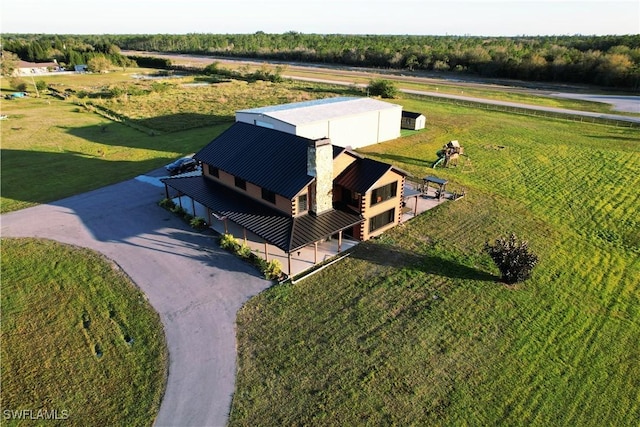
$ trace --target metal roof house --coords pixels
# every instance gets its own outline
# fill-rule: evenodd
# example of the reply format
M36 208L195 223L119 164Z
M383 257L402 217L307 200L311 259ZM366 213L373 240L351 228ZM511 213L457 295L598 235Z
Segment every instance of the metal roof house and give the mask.
M48 73L54 71L59 71L60 68L57 62L35 63L20 60L15 70L14 71L14 75L19 76L27 76L35 74L43 74Z
M236 111L236 121L269 128L311 139L330 138L333 144L342 147L360 148L369 145L394 139L400 137L400 126L402 110L402 106L366 97L336 97L242 110Z
M193 156L202 163L202 175L162 179L168 197L171 191L179 196L185 195L206 208L209 218L205 218L210 224L214 218L232 221L288 254L336 235L342 240L343 233L357 240L366 240L400 223L404 181L407 173L389 164L365 158L348 149L334 145L326 138L312 139L242 122L236 122Z

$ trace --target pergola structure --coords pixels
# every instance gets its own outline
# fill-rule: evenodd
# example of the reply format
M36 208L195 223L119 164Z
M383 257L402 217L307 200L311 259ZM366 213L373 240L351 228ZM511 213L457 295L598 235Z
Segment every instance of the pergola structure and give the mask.
M423 184L424 186L423 190L425 194L427 193L431 184L433 184L436 189L436 198L443 199L445 190L448 180L429 175L423 178Z

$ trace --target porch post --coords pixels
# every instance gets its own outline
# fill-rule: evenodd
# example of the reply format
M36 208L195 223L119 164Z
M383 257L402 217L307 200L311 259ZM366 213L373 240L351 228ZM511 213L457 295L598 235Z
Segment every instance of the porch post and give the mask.
M194 218L196 216L195 201L192 197L191 199L192 205L192 210Z
M166 199L169 199L169 195L168 186L165 182L164 184L165 190L165 195Z
M180 208L183 208L181 199L182 195L182 193L178 192L178 196L179 204Z
M243 234L244 240L244 244L247 245L247 234L246 229L247 228L243 227Z
M228 234L228 230L227 219L225 216L223 220L224 226L225 234Z
M417 216L418 204L418 197L416 194L415 198L414 215L415 216Z
M264 243L265 247L265 261L269 262L268 261L268 244L266 240L265 241Z
M288 254L288 272L291 277L292 275L292 257L290 251Z
M318 262L318 242L314 242L314 264L317 264Z
M339 234L338 239L338 253L342 252L341 251L342 241L342 230L340 230L338 234Z

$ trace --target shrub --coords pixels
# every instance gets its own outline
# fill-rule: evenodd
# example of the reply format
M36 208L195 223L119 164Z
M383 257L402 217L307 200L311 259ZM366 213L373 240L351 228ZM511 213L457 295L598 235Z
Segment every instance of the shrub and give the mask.
M202 230L206 229L207 225L207 223L205 219L201 217L195 216L197 217L193 217L190 221L190 226L198 230Z
M242 244L237 251L237 253L241 258L248 259L252 254L251 248L247 245L246 244Z
M20 79L16 78L12 78L10 81L10 85L16 90L20 92L26 92L28 87L27 83Z
M383 98L393 98L398 94L398 90L393 82L388 80L380 79L371 80L367 88L368 92L371 96L380 96Z
M180 216L184 217L187 213L185 209L177 205L170 209L171 211L172 212Z
M271 280L275 280L281 277L282 273L282 266L278 259L274 259L266 263L266 264L263 270L266 279Z
M166 198L165 198L158 202L158 205L166 209L173 210L176 206L172 199Z
M485 244L484 249L490 256L498 267L503 281L508 284L512 284L526 280L530 277L533 269L537 263L538 257L534 254L530 252L527 241L518 241L515 234L511 233L509 237L498 238L495 242L495 246L491 246L487 241Z
M220 239L219 243L221 248L227 250L231 250L229 251L236 252L238 249L239 245L237 240L233 235L229 234L223 234Z

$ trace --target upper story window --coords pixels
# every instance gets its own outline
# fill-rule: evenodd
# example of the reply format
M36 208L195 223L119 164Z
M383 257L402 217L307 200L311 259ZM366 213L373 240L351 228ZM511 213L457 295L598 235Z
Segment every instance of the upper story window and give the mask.
M246 190L246 182L244 179L237 177L235 177L235 186L243 190Z
M390 199L396 197L397 193L397 181L386 185L373 190L371 194L371 206L376 204Z
M219 169L216 167L210 166L208 167L209 173L210 175L214 177L219 178Z
M276 194L273 192L264 188L262 188L262 199L271 203L275 204L276 202Z

